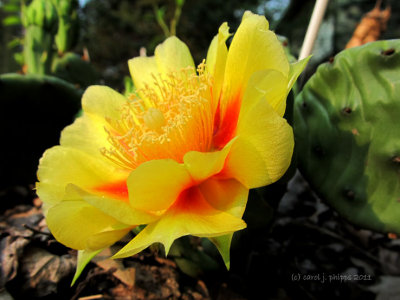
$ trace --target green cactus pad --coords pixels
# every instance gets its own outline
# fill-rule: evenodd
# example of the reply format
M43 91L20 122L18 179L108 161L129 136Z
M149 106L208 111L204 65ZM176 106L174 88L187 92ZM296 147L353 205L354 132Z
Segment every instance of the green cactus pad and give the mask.
M332 62L321 65L305 86L303 90L296 99L294 108L295 140L299 168L316 192L344 217L359 226L381 232L389 232L400 233L400 74L400 40L373 42L364 46L346 50L338 54Z
M0 151L0 187L18 184L27 184L36 182L36 173L38 161L44 150L54 145L58 144L61 130L73 121L74 115L79 111L82 91L76 89L73 85L54 77L48 76L9 74L0 75L0 137L2 144Z
M95 69L88 61L84 61L81 57L74 53L65 53L62 57L58 57L53 61L52 70L52 75L65 80L69 82L79 86L81 88L85 88L90 85L97 83L99 76Z

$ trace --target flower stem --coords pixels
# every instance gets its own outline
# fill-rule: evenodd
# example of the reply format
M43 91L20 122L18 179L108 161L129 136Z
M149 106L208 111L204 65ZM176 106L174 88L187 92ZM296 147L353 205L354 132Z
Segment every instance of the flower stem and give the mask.
M161 9L155 4L153 6L154 13L157 21L163 32L166 38L170 36L170 32L166 23L165 24L164 15L164 11Z
M184 0L176 0L176 6L174 16L170 24L170 32L171 36L177 35L176 34L176 28L178 24L181 15L183 4L184 4Z

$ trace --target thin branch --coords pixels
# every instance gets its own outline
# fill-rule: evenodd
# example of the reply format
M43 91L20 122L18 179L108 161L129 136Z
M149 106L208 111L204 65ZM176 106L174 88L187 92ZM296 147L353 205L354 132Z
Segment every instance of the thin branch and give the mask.
M33 232L33 233L40 234L48 236L51 236L52 238L52 234L45 232L39 230L27 224L23 224L23 228L24 227L29 230Z

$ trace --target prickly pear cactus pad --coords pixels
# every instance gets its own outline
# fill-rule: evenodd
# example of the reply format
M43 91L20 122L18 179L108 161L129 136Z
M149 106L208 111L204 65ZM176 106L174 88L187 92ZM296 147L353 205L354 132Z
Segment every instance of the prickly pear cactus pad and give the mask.
M382 232L391 232L400 233L400 40L373 42L364 46L346 50L338 54L332 62L321 65L305 86L303 90L296 99L294 110L294 127L298 161L300 170L317 193L342 215L350 221L362 227Z
M61 130L73 121L74 115L79 111L82 91L75 88L74 85L52 76L9 74L1 74L0 79L0 137L2 144L0 151L0 187L33 183L36 178L36 170L39 158L45 149L58 143Z

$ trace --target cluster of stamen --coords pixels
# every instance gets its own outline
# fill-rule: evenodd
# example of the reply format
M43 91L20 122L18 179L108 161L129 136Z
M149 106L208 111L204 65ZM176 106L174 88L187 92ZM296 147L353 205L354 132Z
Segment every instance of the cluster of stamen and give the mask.
M190 151L209 151L212 146L213 127L215 107L212 97L212 84L210 76L205 71L205 61L198 66L197 75L192 68L187 68L177 72L172 72L165 75L153 75L153 85L147 85L136 93L131 95L122 109L121 120L106 119L108 124L105 129L108 134L108 140L111 147L101 149L102 153L109 159L122 168L134 169L142 163L149 160L170 158L182 163L184 154Z

